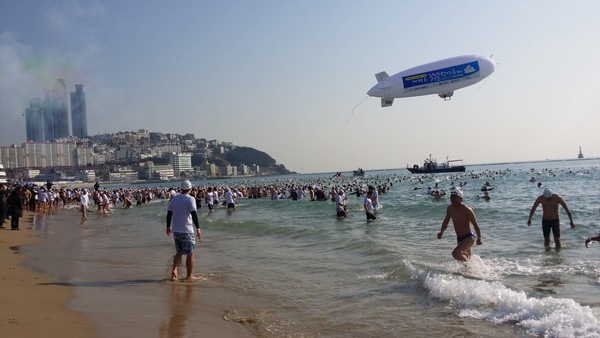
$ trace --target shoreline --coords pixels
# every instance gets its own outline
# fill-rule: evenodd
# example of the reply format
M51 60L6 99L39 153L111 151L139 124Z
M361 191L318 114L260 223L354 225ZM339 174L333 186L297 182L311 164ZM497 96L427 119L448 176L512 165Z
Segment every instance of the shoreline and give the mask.
M33 230L35 213L23 211L23 216L20 220L20 231L10 231L10 223L5 222L5 228L0 230L0 265L2 269L0 273L0 288L4 289L0 302L0 330L5 336L16 337L39 337L43 336L56 337L96 337L92 322L83 314L68 308L68 304L74 297L74 290L70 287L61 285L49 276L33 272L25 267L24 263L29 257L22 254L20 248L25 246L38 244L42 241Z
M165 313L168 325L158 328L153 333L152 324L141 319L126 329L113 327L115 317L124 316L135 311L135 307L123 312L129 305L116 303L104 305L92 296L92 303L87 303L77 286L62 282L53 277L49 269L69 271L69 266L72 262L65 259L54 260L40 269L28 265L27 261L40 261L39 253L52 257L56 254L44 244L46 240L55 241L60 235L43 239L37 230L36 214L24 211L19 231L10 231L10 222L7 229L0 229L0 265L2 269L0 273L0 287L4 290L0 299L0 332L6 337L111 337L124 334L126 330L131 335L144 331L149 336L169 336L179 330L180 319L184 317L198 317L195 321L199 326L194 330L203 336L222 337L256 337L256 331L247 323L225 319L228 310L221 303L231 301L229 293L217 290L205 295L199 307L189 313L190 308L188 299L173 298ZM79 213L68 210L62 210L56 215L46 215L46 222L57 231L56 225L68 231L70 226L78 227ZM180 287L168 282L163 288L166 293L157 297L169 296L173 291L190 289L182 282ZM36 249L23 250L23 247L32 247ZM61 224L52 225L53 221ZM92 290L86 287L85 292Z

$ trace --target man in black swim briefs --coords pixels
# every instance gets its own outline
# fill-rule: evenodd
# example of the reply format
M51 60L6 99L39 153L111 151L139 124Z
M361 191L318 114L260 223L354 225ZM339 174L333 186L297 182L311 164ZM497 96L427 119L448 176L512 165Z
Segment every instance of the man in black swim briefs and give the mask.
M549 240L550 233L551 231L555 238L560 238L560 221L559 219L555 219L551 220L542 218L542 227L544 238L548 238Z
M474 237L476 237L474 233L472 232L469 233L469 234L462 236L457 236L457 243L459 243L465 239L469 238L470 237L476 238Z
M571 212L563 198L557 194L555 194L548 188L546 188L542 195L538 196L531 209L528 221L527 222L528 226L531 226L532 218L537 207L541 204L543 209L542 222L542 227L544 239L544 246L549 248L550 242L550 232L552 231L554 237L554 241L557 249L561 247L560 236L559 204L563 208L569 217L571 228L575 228L575 226Z
M450 198L451 204L447 207L445 219L442 224L441 229L437 236L440 240L449 223L450 219L452 220L457 237L458 244L451 254L457 260L465 262L469 260L471 256L471 249L474 244L481 245L482 241L479 225L473 210L468 206L462 203L463 199L463 192L455 188L450 191ZM471 223L477 235L477 239L475 239L475 235L471 230Z

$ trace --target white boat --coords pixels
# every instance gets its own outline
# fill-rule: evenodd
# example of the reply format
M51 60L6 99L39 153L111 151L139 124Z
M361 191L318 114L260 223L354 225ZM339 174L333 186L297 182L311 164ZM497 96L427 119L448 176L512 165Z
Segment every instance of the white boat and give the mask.
M4 168L2 164L0 164L0 183L7 183L7 176Z

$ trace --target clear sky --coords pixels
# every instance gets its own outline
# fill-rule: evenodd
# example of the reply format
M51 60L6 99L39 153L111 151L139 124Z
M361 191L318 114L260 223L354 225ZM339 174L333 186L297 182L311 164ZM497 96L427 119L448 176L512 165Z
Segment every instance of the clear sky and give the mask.
M439 159L463 159L465 164L571 158L576 158L580 145L586 158L600 156L600 68L598 62L600 55L600 0L568 1L356 1L352 0L256 1L159 1L1 0L0 8L0 146L26 142L24 111L32 97L43 97L43 92L57 77L66 79L68 91L74 91L74 84L83 84L87 102L88 132L92 134L142 130L193 134L197 137L229 142L262 150L291 170L303 173L398 168L419 163L430 154ZM397 99L392 107L381 108L379 98L369 98L352 111L376 82L374 74L384 70L391 74L425 63L463 54L492 55L497 64L495 73L481 83L456 91L450 102L431 96Z

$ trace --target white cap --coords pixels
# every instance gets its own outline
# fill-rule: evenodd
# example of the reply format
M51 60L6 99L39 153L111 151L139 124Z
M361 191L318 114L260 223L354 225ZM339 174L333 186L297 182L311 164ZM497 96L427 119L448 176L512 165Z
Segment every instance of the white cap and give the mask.
M543 196L547 198L553 197L552 196L553 193L551 189L547 188L543 191Z
M454 188L450 190L451 197L453 195L458 196L462 198L463 198L463 193L460 189L456 188Z
M192 185L190 181L188 180L186 180L181 183L181 189L184 190L190 190L192 187Z

